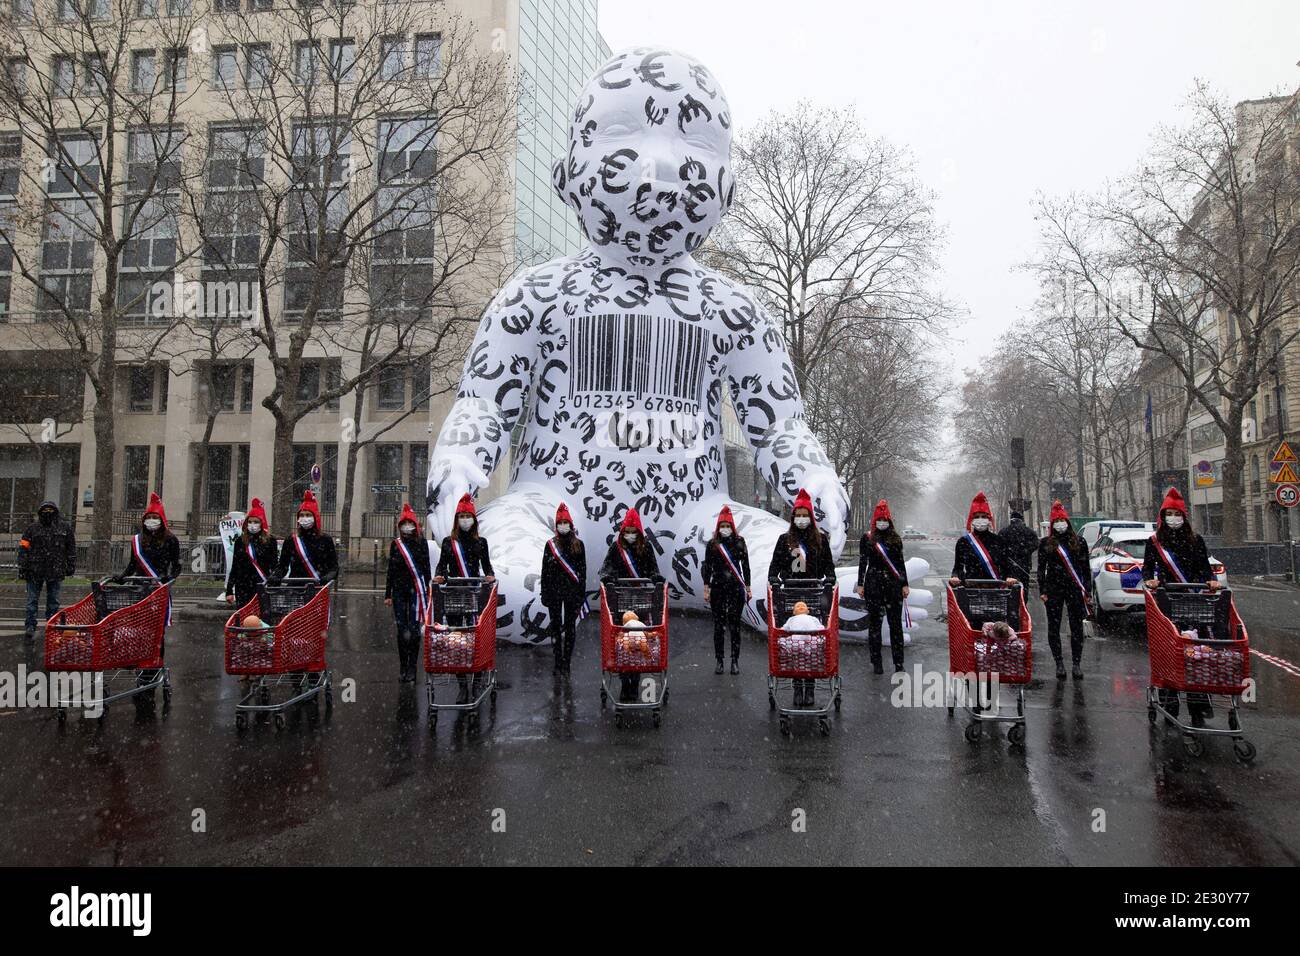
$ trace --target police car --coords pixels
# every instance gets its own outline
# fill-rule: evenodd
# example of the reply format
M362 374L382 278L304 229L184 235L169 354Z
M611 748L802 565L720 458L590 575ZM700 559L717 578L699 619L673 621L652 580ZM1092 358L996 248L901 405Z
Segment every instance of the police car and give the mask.
M1093 580L1093 606L1100 624L1120 614L1131 613L1144 613L1145 601L1143 593L1142 570L1143 561L1152 531L1145 528L1117 528L1111 527L1099 536L1090 551L1090 563ZM1226 587L1227 578L1224 566L1211 555L1210 566L1220 583Z

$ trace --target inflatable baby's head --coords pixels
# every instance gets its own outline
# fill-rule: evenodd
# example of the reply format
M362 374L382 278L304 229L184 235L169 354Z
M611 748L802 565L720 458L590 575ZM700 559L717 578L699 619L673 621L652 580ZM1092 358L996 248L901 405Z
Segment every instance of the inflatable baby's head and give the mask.
M582 89L570 124L568 155L553 166L553 183L560 197L576 210L584 234L604 258L617 258L638 269L662 266L693 253L723 217L735 193L730 161L731 116L723 91L705 67L686 55L663 49L639 48L618 53L603 65Z

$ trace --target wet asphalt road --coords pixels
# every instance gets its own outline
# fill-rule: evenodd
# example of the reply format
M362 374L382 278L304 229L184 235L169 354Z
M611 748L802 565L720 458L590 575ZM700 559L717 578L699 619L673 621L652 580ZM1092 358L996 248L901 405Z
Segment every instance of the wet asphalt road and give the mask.
M673 618L669 705L660 730L640 719L620 731L598 705L597 623L583 624L570 683L552 678L550 650L501 646L497 664L506 687L476 725L444 714L433 733L426 722L424 691L398 685L390 615L377 594L345 594L328 652L335 679L355 678L358 698L314 722L298 711L281 732L268 723L234 731L237 680L224 675L219 624L181 613L167 640L176 696L167 716L138 721L130 704L119 704L100 722L75 714L61 727L49 711L0 711L0 864L700 864L1300 864L1300 679L1256 657L1252 663L1260 694L1242 720L1260 755L1252 766L1237 763L1226 740L1212 740L1202 758L1186 757L1176 731L1149 728L1144 698L1148 667L1142 631L1123 628L1088 641L1083 683L1054 681L1041 610L1035 610L1035 679L1028 692L1027 746L1012 750L1002 731L971 745L944 709L899 709L890 705L890 678L872 676L864 646L843 649L844 709L825 738L806 720L784 739L766 701L764 645L757 633L746 636L740 676L713 676L710 623L698 616ZM1300 590L1237 590L1255 648L1300 663ZM908 666L943 671L947 662L946 627L930 619L908 648ZM0 670L27 662L20 634L0 638ZM949 550L922 546L920 553L943 571Z

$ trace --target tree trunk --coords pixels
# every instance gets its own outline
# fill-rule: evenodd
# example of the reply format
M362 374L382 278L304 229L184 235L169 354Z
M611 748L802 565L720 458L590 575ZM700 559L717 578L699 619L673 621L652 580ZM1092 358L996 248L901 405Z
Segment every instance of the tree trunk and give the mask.
M354 497L354 483L360 448L357 433L362 418L364 402L364 386L358 386L354 391L354 406L352 418L353 426L352 441L349 442L344 473L344 487L340 509L340 535L345 542L350 543L350 534L351 520ZM349 556L349 550L346 543L343 551Z
M193 479L191 493L190 527L189 531L191 541L197 543L200 537L199 520L202 502L201 493L208 460L211 437L215 426L216 413L209 411L206 421L203 436L196 449L195 472Z
M274 430L271 517L286 535L293 533L293 525L297 503L293 491L293 442L296 420L277 417Z
M107 567L114 506L115 448L115 411L114 407L115 375L115 336L106 329L98 361L97 383L95 387L94 428L96 455L94 474L94 501L91 531L91 538L95 543L91 553L91 567Z
M1223 533L1225 546L1241 545L1245 538L1244 483L1244 450L1242 444L1241 425L1245 406L1234 403L1229 407L1225 440L1225 456L1223 468Z

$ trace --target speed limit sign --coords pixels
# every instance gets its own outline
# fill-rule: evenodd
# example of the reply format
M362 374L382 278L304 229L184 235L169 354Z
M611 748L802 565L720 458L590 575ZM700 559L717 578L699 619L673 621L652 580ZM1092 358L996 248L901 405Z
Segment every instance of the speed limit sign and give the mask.
M1300 487L1294 484L1281 484L1276 487L1275 494L1276 501L1283 507L1288 508L1295 507L1300 501Z

